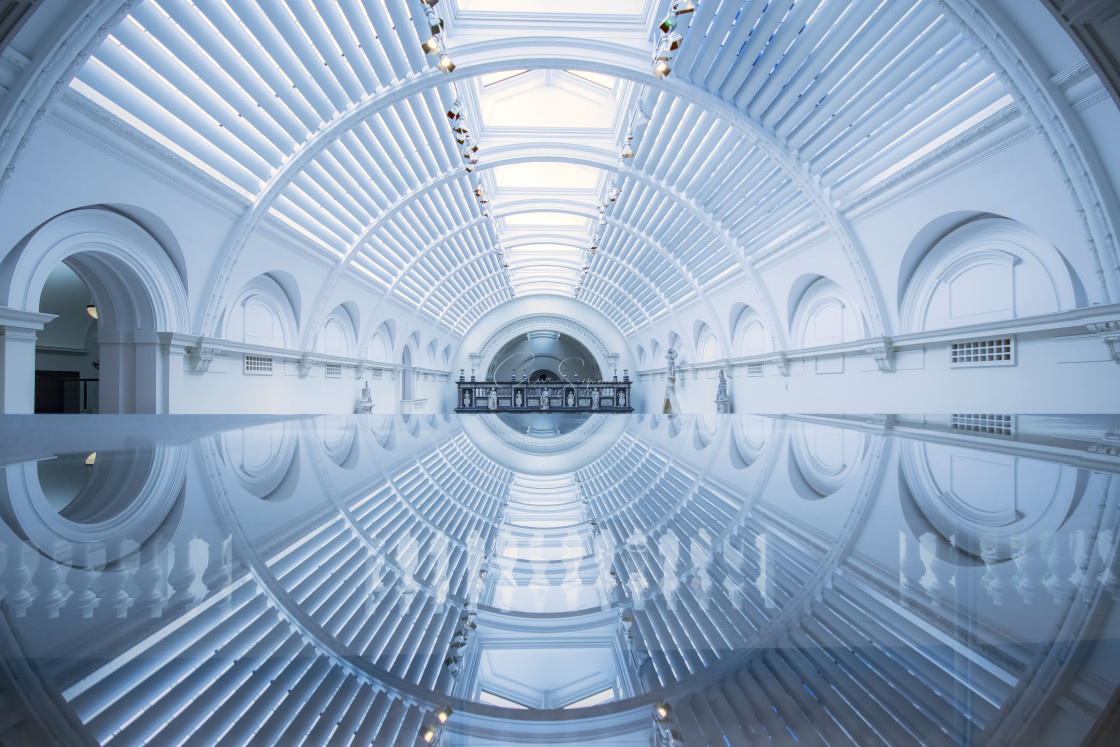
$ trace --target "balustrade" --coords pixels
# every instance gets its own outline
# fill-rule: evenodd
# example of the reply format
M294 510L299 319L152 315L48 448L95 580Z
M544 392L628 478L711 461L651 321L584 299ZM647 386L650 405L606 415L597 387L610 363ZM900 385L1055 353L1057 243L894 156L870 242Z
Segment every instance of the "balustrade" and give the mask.
M464 413L479 412L632 412L631 382L627 379L622 381L602 382L503 383L493 382L457 381L456 412Z

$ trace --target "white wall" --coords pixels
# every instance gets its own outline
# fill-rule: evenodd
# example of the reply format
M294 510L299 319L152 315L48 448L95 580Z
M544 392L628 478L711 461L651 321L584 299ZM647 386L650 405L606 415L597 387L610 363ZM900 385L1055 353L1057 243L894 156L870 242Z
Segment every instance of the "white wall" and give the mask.
M674 335L680 342L678 398L684 412L713 412L718 368L725 367L736 412L1108 412L1120 407L1120 369L1103 332L1093 332L1088 325L1120 319L1120 306L1108 304L1084 243L1085 235L1077 209L1042 142L1020 117L1003 124L966 150L951 150L908 179L849 211L850 227L865 251L872 285L870 295L860 288L841 247L832 237L809 237L754 261L764 293L739 272L705 297L631 336L630 343L646 352L641 387L646 401L660 402L665 389L664 353ZM987 216L1001 216L1055 252L1060 270L1046 269L1058 287L1061 274L1068 278L1068 299L1049 318L1036 316L1038 291L1023 291L1046 276L1040 265L1021 261L1013 271L1022 288L1011 297L1013 309L959 320L959 335L935 333L904 335L900 317L906 290L922 258L948 233ZM796 327L797 300L815 276L835 281L862 321L866 337L818 354L803 354ZM1015 365L967 369L949 368L949 345L952 339L980 339L1013 333L1018 347ZM771 360L770 354L747 356L735 339L741 334L744 303L766 327L763 351L785 353L791 358L786 376L772 363L765 363L762 377L747 377L747 363ZM723 360L698 370L692 331L705 326L717 334L723 353ZM1107 119L1120 128L1120 115L1110 101L1093 99L1080 116ZM896 351L885 374L867 349L880 346L886 336ZM656 360L649 353L655 346L661 350Z

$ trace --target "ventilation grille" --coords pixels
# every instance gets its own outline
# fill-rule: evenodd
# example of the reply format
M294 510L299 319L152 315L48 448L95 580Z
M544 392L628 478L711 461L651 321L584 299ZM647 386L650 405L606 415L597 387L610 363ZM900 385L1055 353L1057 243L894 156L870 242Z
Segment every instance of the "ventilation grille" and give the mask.
M325 376L328 378L340 378L342 375L342 364L338 363L325 363Z
M1015 365L1015 349L1014 338L1005 337L999 338L951 343L950 365L954 367L964 367L1010 365Z
M1010 436L1014 435L1014 416L1009 414L952 414L950 418L951 428L964 431L978 432L999 435Z
M248 354L246 354L244 360L244 373L248 374L269 375L273 372L273 357Z
M764 376L764 363L748 363L746 368L748 377L760 377Z

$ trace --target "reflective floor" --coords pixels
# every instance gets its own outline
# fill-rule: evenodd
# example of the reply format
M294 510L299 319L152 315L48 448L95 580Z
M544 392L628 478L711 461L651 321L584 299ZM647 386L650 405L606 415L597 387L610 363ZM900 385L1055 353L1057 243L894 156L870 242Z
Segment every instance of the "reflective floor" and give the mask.
M558 415L346 416L297 419L75 416L0 417L0 744L558 744L647 745L844 744L1108 744L1110 703L1120 681L1120 418L1011 415L833 417Z

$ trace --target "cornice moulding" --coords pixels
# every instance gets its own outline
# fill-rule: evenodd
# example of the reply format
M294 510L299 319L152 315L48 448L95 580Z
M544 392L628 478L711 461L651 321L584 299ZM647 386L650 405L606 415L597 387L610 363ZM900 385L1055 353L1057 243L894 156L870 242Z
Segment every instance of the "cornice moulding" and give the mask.
M804 359L820 356L848 354L869 355L875 357L880 370L886 371L879 359L889 362L897 351L993 335L1026 335L1050 332L1058 333L1054 337L1069 337L1097 335L1108 344L1115 360L1120 361L1120 304L1109 304L1081 308L1049 314L959 327L882 337L865 338L844 343L760 354L749 356L724 358L716 361L678 365L678 371L683 373L710 370L723 367L735 369L758 363L773 363L781 368L780 361ZM667 368L641 369L636 374L642 377L664 376Z

